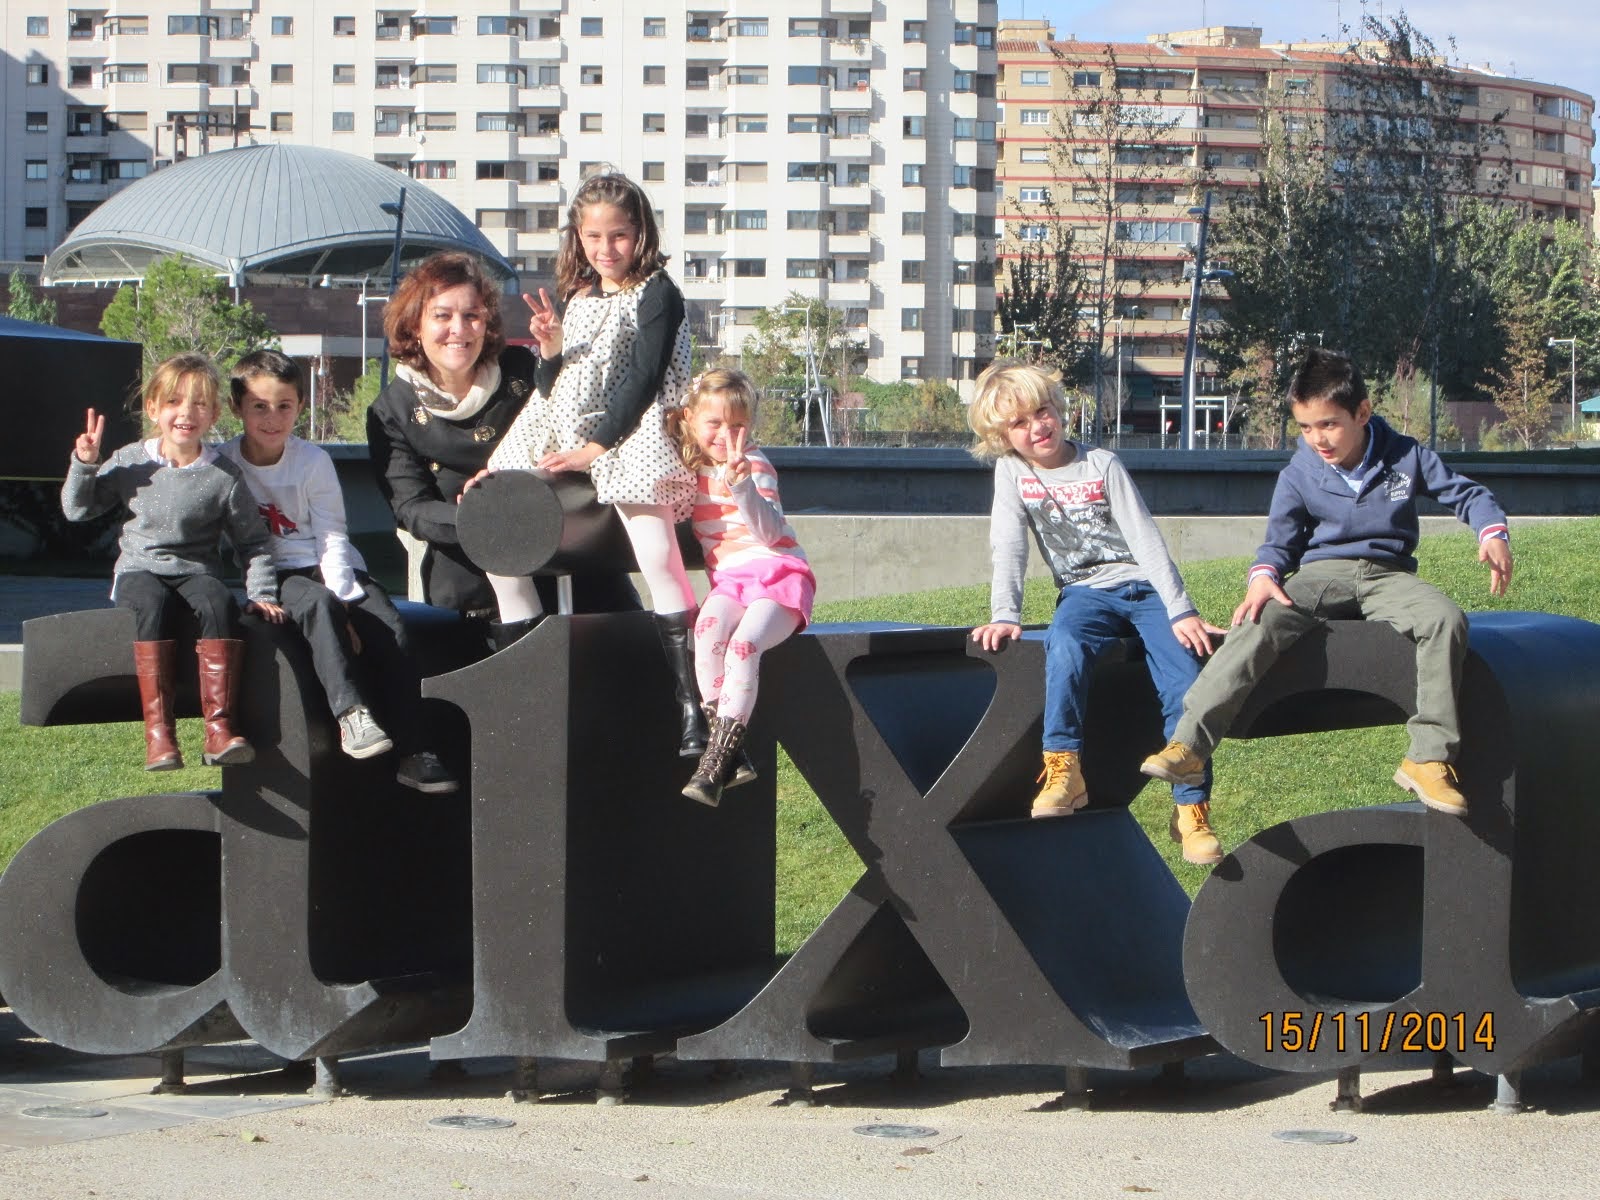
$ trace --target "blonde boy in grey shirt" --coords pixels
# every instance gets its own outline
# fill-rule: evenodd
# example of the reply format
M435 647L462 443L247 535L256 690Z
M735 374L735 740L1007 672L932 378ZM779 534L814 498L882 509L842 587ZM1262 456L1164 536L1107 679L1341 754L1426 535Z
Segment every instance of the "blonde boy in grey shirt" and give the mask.
M992 582L990 622L974 630L972 637L992 653L1020 636L1022 591L1030 536L1039 546L1060 590L1046 642L1042 789L1032 802L1033 817L1068 816L1089 801L1082 771L1084 714L1089 674L1101 649L1110 641L1137 634L1144 641L1147 663L1160 697L1168 737L1182 711L1183 698L1211 647L1211 627L1202 621L1130 476L1114 454L1066 438L1063 395L1054 379L1032 365L991 366L980 376L968 419L977 437L974 454L995 461L995 488L991 519ZM1171 832L1189 862L1212 865L1222 859L1221 845L1209 825L1210 770L1199 784L1175 785Z

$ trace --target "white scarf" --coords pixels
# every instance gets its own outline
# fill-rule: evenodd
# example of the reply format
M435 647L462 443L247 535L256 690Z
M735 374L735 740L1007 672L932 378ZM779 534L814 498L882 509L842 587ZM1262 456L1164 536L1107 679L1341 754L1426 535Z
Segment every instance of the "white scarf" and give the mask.
M426 374L403 363L396 363L395 375L412 386L423 408L433 415L451 421L465 421L475 416L484 408L500 386L501 370L497 362L488 362L478 368L473 385L465 397L459 399L440 389Z

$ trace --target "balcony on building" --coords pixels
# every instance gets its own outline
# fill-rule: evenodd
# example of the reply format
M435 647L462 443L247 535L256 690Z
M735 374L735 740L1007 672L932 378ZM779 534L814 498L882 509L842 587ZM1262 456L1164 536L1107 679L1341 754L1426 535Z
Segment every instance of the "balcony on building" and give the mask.
M871 206L873 198L873 192L869 182L841 182L828 185L825 194L825 204L818 207L841 208Z
M828 11L835 15L871 15L874 10L873 0L830 0ZM906 4L902 2L896 5L893 15L900 17L902 8L906 10L904 16L912 18L924 17L926 13L926 5L918 3ZM913 8L922 10L919 12L911 12Z
M863 81L851 87L831 90L828 100L830 110L836 112L857 112L870 113L873 106L874 94L869 84Z
M858 38L838 37L828 41L829 55L832 62L838 64L860 66L872 66L875 55L875 46L868 38Z
M517 190L518 202L525 205L564 205L567 201L566 189L559 179L530 179L521 183Z
M849 231L836 224L834 231L827 236L826 249L828 254L838 257L870 257L872 246L872 237L866 229Z
M868 307L872 298L872 288L870 279L862 279L830 280L827 287L827 299L833 306Z
M828 138L824 149L827 157L836 159L869 160L873 158L876 143L868 134L836 135Z

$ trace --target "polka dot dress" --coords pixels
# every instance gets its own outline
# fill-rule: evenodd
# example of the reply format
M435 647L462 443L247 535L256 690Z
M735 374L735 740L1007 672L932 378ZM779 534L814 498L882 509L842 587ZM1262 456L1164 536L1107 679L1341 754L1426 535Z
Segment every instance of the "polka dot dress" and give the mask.
M638 331L639 304L648 279L616 293L574 296L562 317L563 347L562 367L549 397L535 395L505 435L488 463L490 470L528 468L546 453L582 447L604 418L607 405L626 372ZM690 337L686 322L680 323L661 389L632 433L598 457L589 469L600 502L659 505L673 509L674 521L688 520L694 501L695 477L682 462L665 429L664 410L682 403L690 378Z

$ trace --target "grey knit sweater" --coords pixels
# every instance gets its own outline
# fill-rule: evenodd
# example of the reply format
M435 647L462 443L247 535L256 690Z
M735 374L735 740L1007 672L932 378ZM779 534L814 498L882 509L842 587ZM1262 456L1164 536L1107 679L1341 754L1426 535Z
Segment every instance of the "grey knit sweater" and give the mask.
M158 456L155 440L124 446L101 464L84 464L73 453L62 491L62 509L70 520L86 520L124 503L131 513L120 534L115 573L141 570L164 576L202 574L222 577L221 538L226 535L244 569L247 596L253 601L277 602L276 576L268 547L268 531L237 466L207 447L195 463L177 468Z

